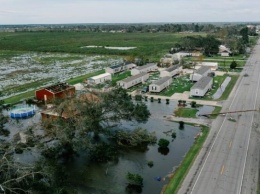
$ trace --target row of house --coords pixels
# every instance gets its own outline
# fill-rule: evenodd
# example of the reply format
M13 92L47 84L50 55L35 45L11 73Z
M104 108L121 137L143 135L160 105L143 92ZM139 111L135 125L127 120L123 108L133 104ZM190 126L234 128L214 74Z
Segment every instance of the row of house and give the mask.
M105 71L107 73L109 73L113 75L113 74L128 70L130 70L136 67L136 64L132 63L123 63L119 64L112 66L106 68Z
M135 68L131 69L131 75L136 75L142 73L148 73L153 71L157 71L158 69L158 67L156 63L148 63L148 64L141 66L139 66Z

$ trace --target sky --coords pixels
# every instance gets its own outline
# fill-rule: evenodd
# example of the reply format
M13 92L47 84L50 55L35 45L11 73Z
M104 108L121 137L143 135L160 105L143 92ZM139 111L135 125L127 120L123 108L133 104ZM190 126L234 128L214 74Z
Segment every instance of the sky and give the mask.
M0 0L0 24L59 24L82 23L139 23L162 22L170 23L181 22L256 22L260 21L260 0Z

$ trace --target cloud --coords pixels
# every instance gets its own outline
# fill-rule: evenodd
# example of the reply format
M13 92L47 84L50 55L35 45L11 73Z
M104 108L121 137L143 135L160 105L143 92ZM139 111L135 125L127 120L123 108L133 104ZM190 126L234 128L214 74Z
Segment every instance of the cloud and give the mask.
M184 22L237 21L254 21L259 18L260 0L250 0L250 4L247 0L220 0L216 1L200 0L115 0L43 0L0 0L1 4L0 13L0 23L10 24L23 23L95 23L99 22L103 23L107 22L112 23L123 22Z

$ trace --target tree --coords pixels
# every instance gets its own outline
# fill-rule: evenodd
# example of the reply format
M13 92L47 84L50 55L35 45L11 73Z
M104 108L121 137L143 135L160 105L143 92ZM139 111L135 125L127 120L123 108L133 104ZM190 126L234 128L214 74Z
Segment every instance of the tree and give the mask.
M196 101L191 101L191 107L194 108L196 107Z
M249 42L248 29L249 28L245 27L240 30L240 34L242 37L243 44L248 44Z
M162 148L167 148L170 142L166 139L162 138L161 138L158 143L159 147Z
M141 175L128 172L126 177L128 182L128 184L133 185L139 186L143 186L143 177L142 179Z
M235 69L237 66L237 62L233 60L230 65L230 69Z
M46 128L48 135L58 140L58 144L56 152L50 152L53 154L62 158L70 158L79 150L85 148L95 149L96 143L100 134L104 135L107 138L111 138L115 140L114 133L110 130L117 125L123 120L127 121L144 122L148 120L150 113L145 104L141 102L134 103L129 97L125 89L121 88L116 88L106 93L93 93L85 94L77 98L72 99L68 99L59 105L55 110L58 113L60 113L60 118L52 121L48 128ZM65 114L67 118L61 118ZM50 123L46 122L45 125ZM146 130L144 133L148 133ZM127 137L131 139L131 136Z

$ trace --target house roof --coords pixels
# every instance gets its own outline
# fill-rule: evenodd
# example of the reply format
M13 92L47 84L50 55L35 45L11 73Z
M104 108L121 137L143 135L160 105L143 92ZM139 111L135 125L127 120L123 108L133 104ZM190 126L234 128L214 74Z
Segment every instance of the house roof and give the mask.
M207 66L203 66L199 68L195 73L202 75L209 70L211 70L211 67Z
M209 83L212 79L212 77L205 76L203 77L190 88L192 89L204 89Z
M162 79L157 80L153 83L152 84L156 85L160 85L173 78L170 78L172 77L166 76L164 77L160 78Z
M168 67L170 68L165 69L165 71L171 72L175 70L181 66L179 65L174 65L172 66Z
M71 86L66 83L61 83L54 85L44 88L47 90L53 93L56 93L64 91L71 88L74 88L74 86Z
M92 76L94 77L89 78L89 80L94 80L98 79L108 76L112 75L109 73L104 73L96 76Z
M157 66L157 64L155 63L149 63L147 64L142 66L138 66L136 69L140 70L148 68L148 67Z
M138 74L124 79L118 82L129 82L134 80L140 77L142 77L149 74L146 73L145 72Z

